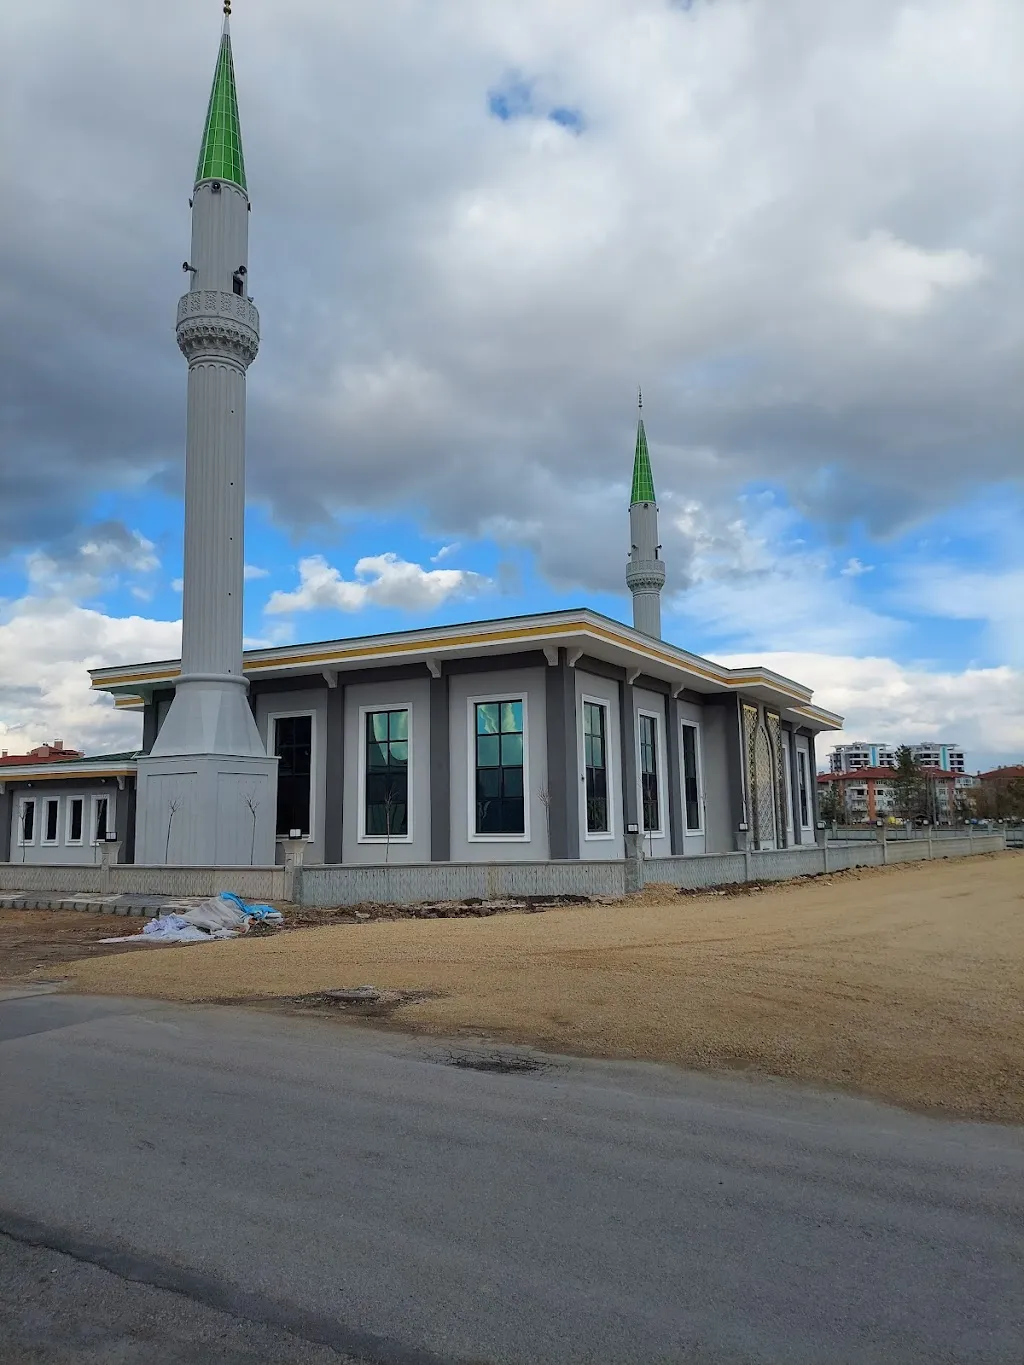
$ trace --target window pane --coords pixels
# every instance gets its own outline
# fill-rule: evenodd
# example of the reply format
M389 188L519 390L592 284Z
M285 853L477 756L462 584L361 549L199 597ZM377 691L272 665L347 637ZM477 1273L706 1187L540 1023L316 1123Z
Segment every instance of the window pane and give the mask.
M501 729L503 733L522 732L523 728L523 712L522 701L501 703Z
M107 832L107 816L108 804L106 798L102 798L97 802L96 809L96 824L95 837L99 842L105 839Z
M391 740L408 740L408 711L403 709L389 713L389 731Z
M695 726L683 725L682 732L684 799L686 829L693 831L699 830L701 826L699 781L697 759L697 731Z
M486 704L477 704L476 708L477 716L477 731L478 735L499 733L499 706L496 702Z
M35 804L34 801L26 801L22 807L22 837L25 842L30 842L34 837Z
M46 824L45 837L47 841L53 842L57 840L58 824L58 812L59 808L57 800L51 800L47 802L46 815Z
M408 742L405 740L393 740L390 744L390 763L392 767L406 767L408 763Z
M371 771L386 769L388 765L387 744L372 737L368 742L367 757L367 769Z
M504 795L512 797L523 797L523 771L521 767L509 767L501 770L502 788Z
M500 804L500 827L498 832L512 834L525 832L524 815L524 802L522 798L505 798Z
M82 837L83 803L81 799L76 799L71 802L70 834L69 836L72 841L79 841Z
M490 800L499 798L502 790L501 771L497 768L479 769L477 776L477 800Z
M389 736L389 718L387 712L376 712L370 714L368 718L369 736L377 740L387 740Z
M501 764L506 767L521 767L523 763L523 736L519 734L508 735L504 733L501 738Z
M480 735L477 739L477 767L498 767L500 758L500 738L496 735Z
M604 758L603 743L600 737L596 736L592 738L592 765L598 768L604 768L605 764Z

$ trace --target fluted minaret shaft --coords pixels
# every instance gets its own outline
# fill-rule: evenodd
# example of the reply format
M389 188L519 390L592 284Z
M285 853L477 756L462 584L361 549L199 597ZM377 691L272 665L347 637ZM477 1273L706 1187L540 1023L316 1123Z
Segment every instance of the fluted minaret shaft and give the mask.
M259 317L248 295L248 242L249 204L242 153L230 35L225 21L193 194L191 255L185 266L191 285L177 306L177 342L188 363L182 659L174 703L152 751L156 756L177 753L265 754L245 698L242 660L244 555L246 371L259 350Z

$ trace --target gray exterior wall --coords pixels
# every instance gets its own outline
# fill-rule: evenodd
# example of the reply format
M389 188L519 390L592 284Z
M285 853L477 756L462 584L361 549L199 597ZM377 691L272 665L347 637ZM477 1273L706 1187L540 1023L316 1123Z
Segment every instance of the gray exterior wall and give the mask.
M327 750L327 688L325 684L315 688L298 688L293 691L266 690L256 693L254 711L259 732L269 754L273 752L272 717L309 713L313 714L311 776L311 835L305 857L307 862L320 863L324 862L325 837Z
M9 844L7 860L14 864L60 866L100 862L100 848L92 841L93 819L93 798L101 795L108 800L108 826L118 834L121 842L119 861L130 861L133 855L134 833L134 783L130 779L120 791L116 780L109 778L92 781L74 778L66 780L48 780L33 784L6 783L6 795L0 798L0 812ZM81 844L69 844L67 839L69 803L76 798L83 800L83 838ZM18 840L22 801L27 798L36 802L34 837L31 844L21 845ZM44 843L46 802L50 800L58 801L57 843ZM4 850L4 840L0 835L0 855Z
M743 818L742 755L739 738L737 700L733 695L710 699L702 706L705 773L706 850L709 854L731 852L735 847L736 833Z
M430 743L430 681L426 677L415 680L382 682L345 686L343 862L357 864L383 864L386 855L389 864L428 862L431 856ZM361 775L365 747L364 728L360 723L360 707L382 710L407 705L410 710L409 822L411 839L368 840L360 836L363 810L363 786Z
M580 837L579 855L582 859L597 860L615 859L624 857L623 781L621 743L621 721L619 707L620 684L616 680L591 673L577 667L575 671L576 711L577 796ZM585 766L583 738L583 703L585 698L605 704L607 708L608 790L609 794L610 834L587 834Z
M550 857L544 796L548 790L546 721L547 668L493 670L450 677L451 776L450 809L451 828L450 857L454 862L535 861ZM472 838L470 831L475 828L475 802L471 797L475 771L470 746L470 698L508 699L523 696L526 702L525 736L528 838L506 837Z

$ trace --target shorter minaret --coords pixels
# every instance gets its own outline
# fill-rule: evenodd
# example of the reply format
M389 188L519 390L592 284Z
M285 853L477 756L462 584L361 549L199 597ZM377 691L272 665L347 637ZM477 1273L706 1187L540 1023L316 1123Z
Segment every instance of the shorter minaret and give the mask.
M665 565L661 558L658 531L658 515L653 478L642 414L642 393L638 393L638 422L630 507L631 551L626 573L626 582L633 597L633 624L635 629L654 638L661 638L661 618L660 595L666 576Z

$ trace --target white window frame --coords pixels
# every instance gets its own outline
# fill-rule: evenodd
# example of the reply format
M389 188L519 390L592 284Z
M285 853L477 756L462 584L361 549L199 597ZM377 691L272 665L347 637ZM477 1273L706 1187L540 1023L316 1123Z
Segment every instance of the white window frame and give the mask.
M36 837L38 828L39 801L36 796L28 796L19 798L17 817L17 847L34 847L38 841ZM25 821L24 817L25 807L30 804L33 806L33 826L32 837L27 840L24 836Z
M615 801L613 797L615 786L615 772L613 764L613 747L611 743L611 704L608 699L584 693L580 697L578 736L581 780L580 787L580 825L583 837L587 841L606 841L615 839ZM584 709L586 704L600 706L605 713L606 778L608 793L608 831L590 833L587 827L587 812Z
M705 799L702 745L702 722L681 718L679 761L681 786L680 799L684 835L700 835L705 833ZM694 752L698 792L698 825L691 828L687 823L687 817L685 785L685 751L682 740L682 730L688 727L695 731Z
M107 816L106 823L108 835L112 828L112 820L111 820L113 803L109 793L96 793L92 795L90 805L89 842L91 846L96 847L105 842L97 837L98 819L98 809L100 801L105 801L107 805Z
M357 842L370 845L408 844L413 842L413 728L414 720L412 702L400 701L392 703L380 703L360 706L358 713L358 795L359 809ZM408 716L407 825L407 835L371 835L366 833L366 717L371 714L405 710Z
M666 838L667 822L666 764L667 750L665 742L665 719L663 713L639 706L636 710L636 761L637 809L640 836L642 840ZM643 825L643 788L641 764L640 716L652 717L656 723L656 756L658 787L659 827L653 830L644 830Z
M60 809L61 801L59 797L44 797L42 802L43 808L43 818L40 828L40 846L51 847L59 846L60 842L61 820L61 813ZM46 835L48 808L51 803L57 804L57 814L55 824L55 836L50 840Z
M498 693L470 696L467 700L467 795L468 799L467 820L468 841L472 843L528 843L531 837L531 807L528 700L526 691L511 688ZM496 702L520 702L523 709L523 776L524 798L524 833L480 834L476 832L476 745L475 712L476 705Z
M319 759L319 744L317 714L316 708L305 708L271 712L267 716L267 728L265 740L268 756L276 755L276 722L280 719L311 717L310 792L310 810L309 819L310 827L306 842L312 844L316 838L318 806L317 795L317 779ZM275 839L287 838L287 835L277 835L276 830L276 805L274 819Z
M71 847L78 847L83 845L85 841L86 820L87 816L86 801L85 796L68 796L65 800L65 845ZM81 803L82 808L81 821L81 832L78 838L73 838L71 833L72 821L72 808L76 801Z

